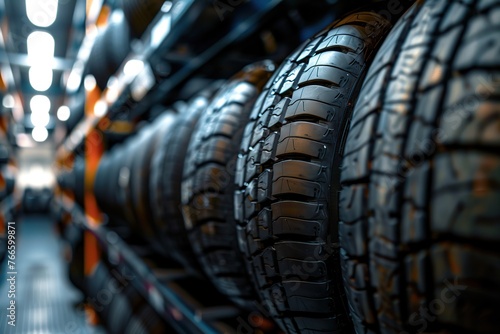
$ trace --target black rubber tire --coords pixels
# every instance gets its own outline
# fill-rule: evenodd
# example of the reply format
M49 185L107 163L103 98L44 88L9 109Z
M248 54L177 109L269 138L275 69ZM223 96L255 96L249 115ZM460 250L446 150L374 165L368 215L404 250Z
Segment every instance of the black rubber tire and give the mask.
M139 149L143 147L144 132L135 136L128 138L118 150L115 157L115 161L113 162L114 170L116 172L116 183L118 187L116 205L114 208L113 213L129 224L131 229L135 231L140 231L140 222L137 222L137 218L134 210L132 197L133 195L133 165L136 160L136 155Z
M57 182L60 188L64 190L70 191L73 193L76 203L83 207L84 203L84 187L85 167L85 163L84 158L80 156L76 156L74 160L73 165L71 169L62 169L58 174L57 178Z
M104 39L108 47L106 49L106 59L110 73L115 74L131 51L131 34L129 24L124 15L117 21L111 21L105 29L104 35Z
M205 274L220 292L231 298L237 304L246 308L252 308L255 295L246 271L244 260L239 254L234 215L234 170L241 140L252 107L259 93L271 75L275 65L271 62L263 62L249 66L221 88L203 114L195 129L190 142L184 168L182 187L182 199L184 220L194 252Z
M239 190L235 193L236 217L240 224L238 228L240 247L245 256L261 300L277 323L288 333L316 333L348 332L350 327L340 271L337 228L337 194L339 187L341 153L343 146L343 133L367 67L378 45L390 27L390 23L376 13L362 12L347 17L333 24L297 49L280 67L257 101L251 115L251 121L246 128L237 165L236 181Z
M7 196L8 196L14 193L16 182L15 176L11 174L6 174L8 175L5 175L6 188L6 192Z
M134 155L134 161L131 170L131 178L130 183L132 188L131 193L131 198L136 221L134 225L136 232L146 236L155 234L151 222L153 219L153 214L150 209L151 196L150 185L149 181L152 158L159 145L160 142L166 134L175 131L173 127L176 115L168 111L166 111L151 124L141 130L138 138L133 137L137 143ZM140 139L141 135L144 138Z
M161 253L174 259L187 268L199 273L199 268L193 254L184 224L181 208L181 184L185 158L192 133L200 116L205 110L216 89L208 89L191 100L185 111L179 115L172 126L172 130L163 137L153 157L150 176L151 210L154 214L154 228L157 233L149 242Z
M167 325L151 306L145 304L130 320L127 325L123 333L128 334L157 334L174 333L175 331Z
M109 182L110 184L112 177L108 175L110 167L112 152L106 152L101 158L95 175L94 182L93 192L99 207L102 212L109 212L109 208L112 201L108 193L110 190ZM60 174L61 182L58 183L64 188L65 179L64 175Z
M87 65L88 73L95 77L97 86L102 90L106 89L109 78L116 73L131 50L131 33L128 21L127 21L124 15L121 20L116 21L112 21L105 27L99 30L91 50Z
M112 278L109 268L103 262L99 262L91 276L87 276L85 282L86 300L95 311L102 322L106 321L109 310L109 307L115 295L109 291L108 286L109 283Z
M9 149L5 144L0 143L0 166L8 164L9 160L10 160L11 156Z
M122 293L116 295L113 300L110 306L109 318L107 320L106 327L110 334L120 334L124 332L128 322L139 309L143 307L146 302L142 296L135 289L130 282L124 289Z
M124 158L125 143L112 149L110 159L110 166L108 172L109 181L108 196L110 200L110 206L109 213L112 218L117 218L123 222L127 222L127 217L131 217L131 210L129 202L127 202L128 189L130 176L130 170L126 167L128 154ZM128 171L128 174L124 175L124 171Z
M70 251L70 257L68 265L68 277L71 283L82 292L86 291L84 268L84 251L83 230L73 224L68 224L70 225L65 226L64 233L64 239L68 248L68 251Z
M74 180L74 190L73 188L76 203L78 203L82 208L84 207L85 189L85 159L80 156L76 156L74 162L72 172Z
M140 38L147 28L152 21L159 12L165 0L121 0L121 7L127 20L129 23L131 31L133 37Z
M500 255L498 247L500 232L500 1L421 1L404 16L393 30L378 53L368 73L353 115L344 154L339 229L345 285L357 333L500 333Z
M105 37L105 30L100 30L96 37L89 56L87 64L87 74L91 74L95 78L97 87L102 90L107 86L107 83L112 73L109 69L107 58L107 49Z

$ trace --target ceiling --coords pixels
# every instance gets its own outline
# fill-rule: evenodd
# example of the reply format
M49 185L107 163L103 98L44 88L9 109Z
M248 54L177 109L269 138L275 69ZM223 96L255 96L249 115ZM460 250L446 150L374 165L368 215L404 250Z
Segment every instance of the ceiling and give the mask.
M3 42L0 46L0 60L2 67L2 80L7 83L7 87L1 92L3 101L3 108L13 108L16 104L20 104L13 113L17 122L16 131L24 135L29 134L36 141L46 141L59 122L57 115L59 110L59 118L64 119L69 115L69 110L64 107L60 109L66 102L65 95L65 83L76 59L79 48L85 33L86 0L0 0L0 14Z

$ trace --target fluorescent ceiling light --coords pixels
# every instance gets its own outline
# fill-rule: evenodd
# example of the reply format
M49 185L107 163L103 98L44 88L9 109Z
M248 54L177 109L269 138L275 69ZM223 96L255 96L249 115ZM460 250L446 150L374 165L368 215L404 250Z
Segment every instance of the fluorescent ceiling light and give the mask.
M63 106L60 107L57 112L57 116L60 121L67 121L70 117L71 113L69 107L63 105Z
M30 83L33 88L38 91L43 92L49 89L52 84L53 76L53 72L50 67L42 66L32 66L29 71L29 77Z
M34 31L28 36L27 40L27 44L28 58L32 66L50 66L52 61L54 57L55 43L54 39L52 35L46 32L38 31Z
M47 96L41 95L35 95L30 101L30 106L32 113L47 113L49 112L51 108L51 104L50 100Z
M44 142L48 137L48 130L44 127L34 127L34 128L32 131L32 135L33 139L37 142Z
M31 113L30 120L34 127L45 127L49 124L50 120L50 116L48 112L37 112L35 113Z
M26 0L26 10L28 18L31 22L33 24L40 27L48 27L52 25L55 21L57 16L58 8L58 0Z

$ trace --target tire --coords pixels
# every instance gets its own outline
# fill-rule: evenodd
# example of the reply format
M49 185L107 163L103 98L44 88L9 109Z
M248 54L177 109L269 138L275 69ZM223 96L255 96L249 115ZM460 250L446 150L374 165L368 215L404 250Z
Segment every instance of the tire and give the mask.
M124 15L115 21L113 20L105 27L98 32L90 53L88 63L88 73L94 76L96 83L100 90L104 90L107 86L108 81L111 76L115 74L131 50L131 33L129 25Z
M130 282L127 286L123 286L123 292L115 295L113 301L110 306L109 318L107 320L106 327L110 334L119 334L124 333L128 322L139 310L145 307L146 301L134 287Z
M423 332L500 333L500 254L497 246L500 240L500 134L500 1L434 1L418 2L397 24L379 51L365 80L352 118L343 161L339 232L345 285L357 333L418 333Z
M89 304L96 312L100 320L104 323L109 312L109 307L114 297L114 295L110 293L108 285L112 277L108 267L101 260L96 267L91 276L86 277L86 300Z
M78 289L85 294L86 288L85 282L84 263L84 251L83 230L73 224L70 224L65 227L64 234L64 239L70 253L70 257L68 267L68 277L71 283Z
M131 51L131 34L129 24L124 15L119 15L116 21L112 20L105 29L104 35L104 39L107 46L106 51L106 60L111 74L115 74Z
M155 122L141 130L139 136L143 137L142 142L139 143L140 138L136 138L137 143L135 151L133 155L134 159L131 169L131 178L130 182L131 188L131 198L136 221L134 225L137 232L143 235L155 235L150 223L153 219L153 214L150 209L151 195L149 178L152 158L159 145L160 141L167 133L174 132L173 124L176 118L174 114L166 110Z
M154 334L175 333L174 329L168 326L164 321L156 312L151 306L146 305L139 310L137 314L134 314L128 323L123 333L128 334Z
M0 143L0 166L7 165L10 159L11 154L10 153L8 146L7 146L4 144Z
M106 47L105 32L104 30L100 30L96 37L93 45L88 59L87 68L88 74L93 75L96 81L96 85L100 90L104 90L106 88L108 80L112 73L109 68L108 64Z
M73 188L76 203L78 203L84 209L85 201L85 159L80 156L76 156L74 162L72 172L74 180L74 190Z
M140 231L140 223L137 222L137 218L134 211L132 196L133 196L133 164L137 159L135 155L143 145L144 133L140 133L127 139L124 144L118 152L115 158L115 170L117 170L117 184L119 190L117 194L117 205L115 208L115 214L122 218L130 227L135 232Z
M274 67L273 62L263 62L246 67L237 77L232 79L217 93L197 124L191 139L186 158L182 186L182 199L184 220L191 244L204 272L220 292L228 296L237 304L246 308L252 308L255 295L246 271L244 260L239 253L234 217L234 169L244 128L247 122L252 107L259 93L269 78Z
M105 213L109 216L110 223L115 223L118 219L123 223L124 212L125 210L120 205L120 200L124 190L120 186L121 182L119 172L122 164L121 157L121 146L115 146L112 150L106 153L100 160L96 175L94 182L94 193L98 204L101 211Z
M109 196L109 192L114 190L114 186L109 186L113 179L109 173L110 165L112 153L107 151L101 158L98 165L94 182L93 191L100 210L103 212L108 213L113 199ZM60 184L64 189L64 174L60 174L60 178L61 180Z
M184 112L178 116L172 127L173 131L168 132L162 139L159 146L153 156L150 176L151 206L151 210L154 214L153 220L155 235L150 238L150 242L160 253L177 261L186 268L196 272L200 271L191 249L184 224L181 209L181 184L185 158L192 133L200 116L205 110L211 98L215 92L215 88L210 88L193 98Z
M238 238L261 301L286 333L319 333L348 332L350 327L342 285L337 235L337 193L339 189L340 157L343 146L342 136L368 63L381 40L390 27L390 23L377 14L361 11L333 24L297 49L281 66L270 81L256 103L244 134L237 166L236 180L238 189L235 193L235 216L238 222Z
M129 23L132 34L132 36L139 39L146 30L155 17L159 12L165 0L121 0L121 7L127 20Z

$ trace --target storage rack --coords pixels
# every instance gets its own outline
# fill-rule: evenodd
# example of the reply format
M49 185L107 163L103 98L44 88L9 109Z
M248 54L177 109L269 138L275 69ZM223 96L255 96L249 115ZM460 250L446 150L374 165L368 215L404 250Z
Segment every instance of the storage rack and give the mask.
M175 101L178 89L203 67L215 63L218 57L231 47L259 31L263 24L267 24L284 10L284 0L274 0L266 2L262 9L238 22L235 27L200 54L181 59L177 57L173 60L181 65L166 77L156 72L153 64L164 60L161 56L168 53L192 24L198 20L205 7L213 5L213 1L175 0L169 5L165 5L150 25L141 39L134 42L131 51L115 75L114 82L102 91L98 100L106 104L106 112L99 115L93 114L92 105L87 107L87 113L74 129L58 147L57 156L60 164L71 168L74 155L85 152L86 139L90 133L97 130L102 133L107 128L100 126L104 123L123 122L131 124L131 128L140 120L147 120L152 107L159 104L167 105ZM210 284L181 269L156 269L148 264L138 250L124 240L108 226L105 221L98 221L70 198L64 194L54 197L53 210L61 209L72 217L72 222L90 234L97 240L100 250L110 263L117 267L125 267L133 271L138 277L133 284L163 319L180 333L214 333L236 333L239 324L238 319L248 319L249 315L232 305L221 295L221 304L205 306L199 303L200 297L182 286L182 280L187 279L203 285ZM131 76L125 72L125 64L131 60L143 61L145 70L140 75ZM274 334L279 332L274 325L260 327L262 333ZM88 54L84 54L79 60L85 64L88 60ZM264 323L271 321L258 312ZM110 2L105 0L100 2L100 6L105 6ZM148 86L141 85L141 81L149 82ZM142 95L141 99L133 99L138 95ZM95 147L99 152L103 147Z
M114 231L103 226L96 226L91 223L81 208L70 199L64 196L55 200L51 210L61 209L72 217L72 223L78 227L93 234L99 242L100 247L110 263L116 268L126 268L127 272L132 272L134 276L132 282L134 286L163 319L180 333L192 334L196 333L205 334L228 334L237 333L238 319L247 319L248 314L230 304L223 296L213 305L206 306L199 302L199 292L204 293L203 289L196 294L186 288L181 282L186 279L200 285L204 288L213 288L205 281L182 269L168 269L156 268L147 263L147 256L141 256L137 250L125 241ZM262 331L262 333L278 333L274 331Z

